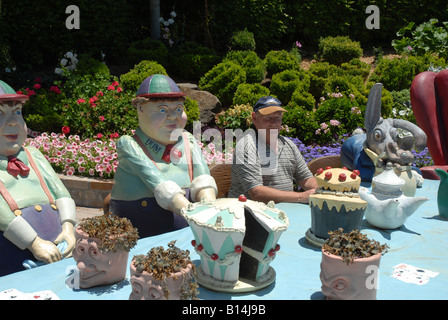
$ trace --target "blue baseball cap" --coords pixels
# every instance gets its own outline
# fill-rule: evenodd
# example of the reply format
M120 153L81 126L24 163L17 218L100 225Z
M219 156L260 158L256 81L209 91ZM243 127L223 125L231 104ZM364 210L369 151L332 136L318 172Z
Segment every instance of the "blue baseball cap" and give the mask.
M264 96L259 99L253 108L254 112L258 112L263 115L267 115L278 111L287 112L282 106L282 103L277 98L270 96Z

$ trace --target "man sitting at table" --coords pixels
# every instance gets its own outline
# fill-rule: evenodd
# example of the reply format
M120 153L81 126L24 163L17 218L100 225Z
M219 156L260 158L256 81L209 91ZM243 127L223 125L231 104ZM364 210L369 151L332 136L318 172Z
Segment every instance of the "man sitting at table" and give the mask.
M248 130L245 134L237 143L234 153L231 177L231 186L228 193L228 197L237 197L243 193L249 199L266 203L272 199L275 203L284 202L291 202L308 203L309 195L314 193L318 186L316 181L306 164L299 150L293 142L278 134L281 128L283 112L286 112L279 100L270 96L266 96L259 99L255 105L252 115L252 119L255 130ZM297 182L304 191L296 193L293 189L293 179Z

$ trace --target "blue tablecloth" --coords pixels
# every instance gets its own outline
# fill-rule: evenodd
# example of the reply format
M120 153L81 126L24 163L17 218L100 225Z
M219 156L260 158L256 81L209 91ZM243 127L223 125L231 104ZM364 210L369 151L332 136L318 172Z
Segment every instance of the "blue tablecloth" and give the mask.
M380 230L370 226L364 219L362 231L379 242L388 244L391 250L382 257L379 274L378 299L448 299L448 221L438 216L437 202L438 180L425 180L423 188L416 191L416 196L427 196L430 200L422 205L406 222L404 226L395 230ZM271 266L276 270L276 279L274 283L262 290L248 294L231 294L216 292L200 287L199 299L247 299L251 300L262 299L285 299L323 299L319 275L320 271L321 253L319 249L308 244L305 235L311 224L309 205L301 204L280 203L276 206L285 211L290 218L290 226L280 239L281 248ZM76 267L74 260L70 258L56 263L13 274L0 278L0 291L13 288L26 293L47 290L51 290L63 300L67 299L74 300L105 299L105 300L128 299L131 292L131 286L129 280L129 271L126 279L118 284L84 290L80 289L72 289L65 284L70 269ZM199 257L191 246L192 232L187 228L182 230L140 240L130 254L130 260L133 255L145 253L154 246L165 246L172 240L177 240L176 245L182 249L190 249L192 260L199 265ZM395 266L400 263L404 263L440 273L424 285L406 283L391 277Z

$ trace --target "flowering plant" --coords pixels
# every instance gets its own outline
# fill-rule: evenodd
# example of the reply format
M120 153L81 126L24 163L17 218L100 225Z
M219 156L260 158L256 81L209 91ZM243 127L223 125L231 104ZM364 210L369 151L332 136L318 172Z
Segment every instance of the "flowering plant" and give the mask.
M174 18L178 15L173 10L170 14L170 18L166 21L162 16L159 20L161 27L162 35L162 39L168 43L169 47L172 47L175 42L179 40L178 37L177 33Z
M95 140L86 139L82 140L78 135L71 135L67 136L63 133L60 134L54 133L49 134L43 133L35 138L29 138L25 141L25 145L34 147L39 149L57 173L63 174L69 176L75 175L80 176L106 178L104 179L113 178L118 165L116 147L116 139L114 138Z

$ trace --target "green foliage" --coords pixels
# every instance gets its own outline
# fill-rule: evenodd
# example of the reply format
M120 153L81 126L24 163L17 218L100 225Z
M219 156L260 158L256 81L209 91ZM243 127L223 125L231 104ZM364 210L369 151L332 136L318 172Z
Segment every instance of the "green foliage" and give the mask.
M348 62L345 62L341 64L340 68L343 73L352 76L361 76L364 81L367 80L368 77L370 73L370 67L367 63L362 61L358 58L354 58Z
M234 62L242 66L246 73L246 83L260 83L264 78L266 71L266 67L262 59L253 51L229 51L223 60L223 62L230 61Z
M293 107L300 107L305 109L306 110L311 111L315 108L316 101L313 95L307 91L302 87L301 88L300 86L296 88L292 94L291 99L289 105Z
M247 30L247 28L243 30L235 32L230 39L229 44L230 50L234 50L236 51L240 50L244 51L246 50L251 51L255 50L256 46L255 38L253 33Z
M86 218L81 221L79 225L82 231L86 232L91 238L96 238L100 240L98 248L107 252L115 252L118 250L123 250L129 252L137 243L139 237L138 235L138 231L127 218L117 216L107 212L106 214L90 218Z
M345 134L350 134L359 127L363 129L364 123L364 118L355 100L347 97L334 97L324 101L317 109L314 115L315 116L315 120L320 126L317 130L317 135L337 138Z
M396 39L392 40L392 45L398 53L403 54L403 53L420 56L430 53L435 54L440 57L448 58L448 22L442 22L441 26L438 19L431 19L415 27L415 22L410 22L407 26L400 29L396 34L401 39ZM409 34L410 32L410 36L406 36Z
M235 130L240 129L244 131L250 128L252 124L252 117L253 107L249 104L236 105L233 107L221 112L221 113L215 115L215 119L216 125L223 128Z
M104 136L129 134L131 129L135 129L138 125L138 119L136 109L132 106L131 101L135 96L134 92L123 91L118 82L115 81L98 89L98 91L92 95L88 92L82 92L81 94L70 97L63 106L61 114L63 119L63 125L69 127L72 134L77 134L83 138L91 138L100 135Z
M289 133L283 135L293 137L297 137L303 142L307 144L313 142L315 138L315 132L318 125L314 118L314 113L303 108L299 106L295 107L289 105L284 108L288 111L283 114L283 125L287 125L289 129Z
M265 55L264 62L266 66L268 77L272 77L275 74L287 70L299 70L301 61L298 59L297 55L294 54L285 50L271 50Z
M391 114L393 118L406 120L411 122L417 125L416 121L411 104L410 97L410 89L404 89L400 91L392 91L391 93L393 100L393 104Z
M152 75L157 74L168 75L164 67L155 61L143 60L127 73L120 76L120 81L122 84L124 89L129 91L136 92L140 86L143 81L148 77Z
M109 67L108 69L107 65L99 61L87 54L81 54L78 58L79 60L76 66L76 69L79 74L84 75L90 74L91 75L95 75L99 74L107 76L111 75L110 74Z
M230 106L233 100L234 95L238 86L246 81L246 73L242 66L230 61L223 62L215 66L202 77L199 82L199 87L203 90L208 91L217 96L223 106Z
M236 105L248 104L254 106L260 97L271 95L269 89L257 83L254 84L244 83L238 86L233 99L233 104Z
M329 232L330 237L325 242L323 246L323 251L335 255L340 256L347 265L351 264L356 259L369 257L378 254L384 255L388 250L389 247L385 244L381 245L378 241L368 238L366 234L360 233L359 230L353 230L348 233L344 233L342 227L337 230Z
M187 42L176 51L175 51L170 54L170 62L169 67L170 73L177 74L184 78L197 81L209 70L215 65L220 62L221 58L212 50L206 47L201 46L193 42Z
M308 70L310 77L310 88L309 92L317 99L323 96L325 86L328 80L331 76L339 74L339 70L337 66L330 64L327 62L322 62L318 61L310 65Z
M348 62L353 59L362 57L363 51L359 42L353 41L347 36L339 36L335 37L329 36L330 37L322 38L319 42L319 50L318 54L320 58L332 64L339 65L345 62Z
M305 70L297 69L287 70L274 74L271 81L270 90L273 95L274 95L285 105L289 103L291 99L293 92L300 88L302 92L308 92L310 85L310 77Z
M382 84L389 90L397 91L410 88L413 78L418 74L428 69L428 63L424 60L426 58L410 56L404 56L404 57L389 59L385 58L381 59L376 67L374 73L370 76L370 81L383 83Z
M200 111L198 102L188 97L187 96L184 105L184 109L188 119L185 128L187 131L191 132L193 128L193 122L199 120Z
M164 66L168 65L169 61L169 53L167 48L163 42L158 40L147 38L147 39L135 41L136 42L131 43L127 51L130 65L134 65L138 63L143 60L150 60L155 61Z

